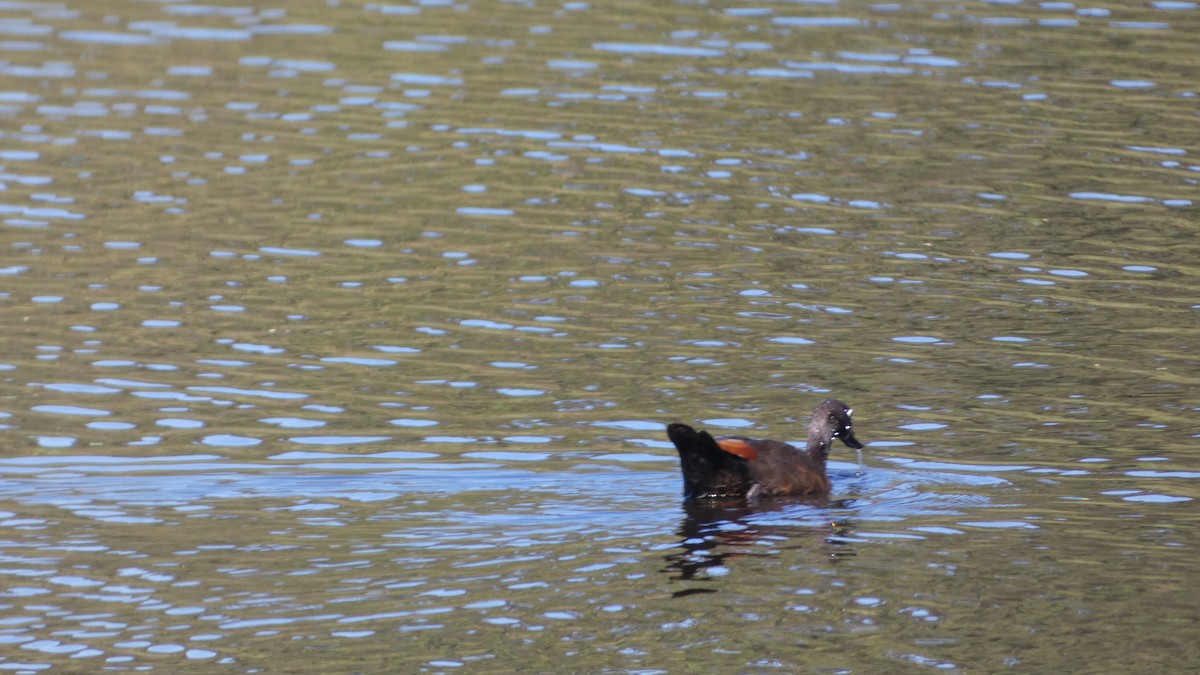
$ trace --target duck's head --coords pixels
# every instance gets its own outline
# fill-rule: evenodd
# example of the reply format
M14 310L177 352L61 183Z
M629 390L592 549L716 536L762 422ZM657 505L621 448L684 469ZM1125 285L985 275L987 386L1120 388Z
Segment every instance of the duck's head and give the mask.
M860 449L865 446L854 437L853 431L852 414L853 410L842 401L834 399L827 399L818 406L813 414L809 429L811 438L818 438L825 442L834 438L840 438L844 444L853 449Z

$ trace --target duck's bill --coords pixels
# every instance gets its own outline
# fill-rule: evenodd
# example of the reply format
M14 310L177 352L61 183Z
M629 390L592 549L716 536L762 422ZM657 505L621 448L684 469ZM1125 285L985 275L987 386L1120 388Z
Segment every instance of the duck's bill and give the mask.
M865 446L856 439L852 432L848 432L840 438L848 447L855 449L861 449Z

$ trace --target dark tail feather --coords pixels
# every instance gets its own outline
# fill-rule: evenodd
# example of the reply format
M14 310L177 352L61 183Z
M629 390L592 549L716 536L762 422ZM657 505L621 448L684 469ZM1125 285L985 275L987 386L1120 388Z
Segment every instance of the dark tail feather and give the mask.
M745 460L722 450L708 431L698 431L684 424L672 423L667 426L668 437L675 446L681 459L681 467L684 483L684 496L688 498L697 497L744 495L749 486Z

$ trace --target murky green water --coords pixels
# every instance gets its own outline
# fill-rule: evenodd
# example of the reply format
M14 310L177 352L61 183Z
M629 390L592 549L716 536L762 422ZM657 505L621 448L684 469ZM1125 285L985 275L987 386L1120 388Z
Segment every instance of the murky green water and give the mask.
M1188 672L1200 664L1197 311L1197 146L1200 9L1195 3L765 3L758 5L488 2L210 4L92 1L0 3L0 327L0 668L8 672L923 672ZM831 468L836 501L824 507L782 501L749 511L686 507L664 423L678 419L728 433L803 438L808 410L829 395L852 403L865 463L841 447Z

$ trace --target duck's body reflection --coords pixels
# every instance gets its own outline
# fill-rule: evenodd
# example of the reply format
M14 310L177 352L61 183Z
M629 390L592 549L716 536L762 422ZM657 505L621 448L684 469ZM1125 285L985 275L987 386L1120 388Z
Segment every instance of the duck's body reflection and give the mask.
M834 519L831 511L846 508L854 500L820 501L789 499L776 499L748 503L744 500L685 500L682 505L684 514L677 531L680 538L680 548L666 556L667 570L673 580L692 581L707 581L730 574L729 562L736 558L773 557L784 547L809 547L816 541L814 556L833 561L856 555L855 551L847 541L853 528L852 522L843 518ZM695 587L674 592L673 598L700 593L715 593L715 589ZM786 523L771 523L771 514L789 515L793 513L797 516Z

